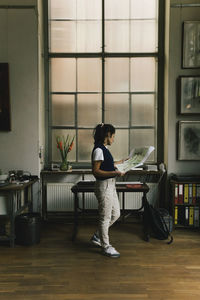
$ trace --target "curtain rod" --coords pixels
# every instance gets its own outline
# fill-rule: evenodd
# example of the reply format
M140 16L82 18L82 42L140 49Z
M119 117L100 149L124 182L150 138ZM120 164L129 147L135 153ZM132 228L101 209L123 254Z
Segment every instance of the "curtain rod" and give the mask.
M198 4L171 4L170 7L173 8L177 8L192 7L200 7L200 3Z

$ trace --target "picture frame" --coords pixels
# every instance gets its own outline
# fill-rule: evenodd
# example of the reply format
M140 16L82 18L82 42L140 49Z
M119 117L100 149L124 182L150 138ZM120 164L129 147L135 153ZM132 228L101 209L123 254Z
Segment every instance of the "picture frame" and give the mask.
M186 21L184 22L183 23L183 40L182 45L183 43L182 52L182 67L185 68L199 68L200 66L200 21Z
M200 160L200 121L179 121L178 126L178 160L182 160L195 161Z
M179 96L178 94L179 102L179 114L188 114L186 115L193 114L200 114L200 75L198 76L180 76L179 79Z
M10 106L9 87L9 68L8 63L0 63L0 131L10 131L11 129L11 125Z

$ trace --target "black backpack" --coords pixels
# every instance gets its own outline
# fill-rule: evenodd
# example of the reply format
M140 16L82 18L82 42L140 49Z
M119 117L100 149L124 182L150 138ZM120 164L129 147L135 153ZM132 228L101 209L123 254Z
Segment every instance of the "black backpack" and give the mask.
M143 214L145 241L149 241L150 236L154 237L160 240L164 240L170 238L170 239L167 243L167 244L171 244L173 242L173 238L171 234L173 221L167 210L162 208L158 209L154 208L151 204L149 204L147 200L144 206L144 216Z

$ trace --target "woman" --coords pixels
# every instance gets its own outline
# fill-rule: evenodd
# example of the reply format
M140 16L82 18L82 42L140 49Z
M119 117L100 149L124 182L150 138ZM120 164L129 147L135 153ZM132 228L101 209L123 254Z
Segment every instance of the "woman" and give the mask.
M115 133L115 128L110 124L103 124L103 123L96 126L93 136L94 138L94 147L92 153L92 172L96 179L95 190L95 194L97 198L98 202L99 210L99 224L98 229L91 239L91 242L102 247L102 251L104 255L111 257L119 257L120 253L116 249L110 245L108 231L109 233L109 228L120 216L120 207L115 185L116 177L125 175L119 171L115 169L115 164L123 162L125 160L119 161L114 163L113 158L110 152L107 148L107 146L111 146L114 141Z

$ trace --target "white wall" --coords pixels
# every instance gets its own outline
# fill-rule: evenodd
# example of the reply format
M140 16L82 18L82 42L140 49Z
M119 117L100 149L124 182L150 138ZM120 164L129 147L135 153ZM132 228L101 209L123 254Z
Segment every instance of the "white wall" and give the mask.
M200 75L200 69L181 69L182 43L182 25L183 21L187 21L200 20L200 7L172 7L176 4L200 4L200 0L184 0L180 1L170 0L167 4L171 5L169 10L170 16L165 19L169 21L169 49L166 44L166 66L168 69L168 77L166 78L165 93L165 100L167 104L165 111L165 136L166 138L164 147L166 151L165 160L167 163L168 174L172 173L186 175L200 174L200 161L177 161L177 136L178 138L177 125L178 121L183 120L200 120L200 116L189 116L179 115L177 112L177 77L184 75Z
M37 6L34 8L10 8L6 9L0 8L0 62L8 62L9 66L10 97L11 109L11 132L0 132L0 168L5 171L22 169L22 170L31 172L33 174L39 175L39 123L39 110L38 87L38 67L37 14ZM32 5L36 1L6 1L7 5L12 5L21 4ZM5 4L5 1L0 1L0 5Z

